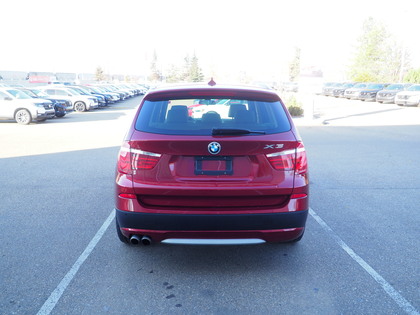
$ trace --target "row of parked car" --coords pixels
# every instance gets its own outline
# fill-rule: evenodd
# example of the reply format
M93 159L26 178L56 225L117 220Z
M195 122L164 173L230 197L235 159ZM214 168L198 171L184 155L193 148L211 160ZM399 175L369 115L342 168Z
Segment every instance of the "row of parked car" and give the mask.
M35 87L13 86L2 84L0 86L0 120L14 120L20 124L30 124L31 122L42 121L55 117L59 118L64 116L71 111L77 111L82 112L107 106L137 95L142 95L147 92L148 86L131 83L124 84L69 85L51 85Z
M324 84L322 91L322 95L331 96L364 101L375 101L381 103L394 103L401 106L420 106L420 84L402 83L385 84L381 83L337 83L331 82Z

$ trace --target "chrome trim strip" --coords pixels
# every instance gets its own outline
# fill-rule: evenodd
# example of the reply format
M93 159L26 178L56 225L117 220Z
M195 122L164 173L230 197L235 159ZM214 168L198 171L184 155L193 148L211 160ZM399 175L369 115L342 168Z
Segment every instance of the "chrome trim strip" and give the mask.
M146 155L156 157L161 157L161 154L149 152L137 149L129 148L125 147L121 147L120 150L120 151L133 153L138 154Z
M303 147L299 147L301 148L287 150L279 152L268 154L266 155L268 158L273 157L284 155L294 154L297 153L304 152L305 150L305 148Z
M268 158L273 157L284 155L295 154L296 152L296 150L294 149L289 149L291 150L287 150L279 152L268 154L266 155Z
M154 153L141 150L137 149L131 149L131 153L133 153L145 155L156 157L161 157L161 154Z
M175 238L171 239L167 239L162 241L162 243L170 244L185 245L246 245L261 244L265 243L265 241L261 239L178 239Z

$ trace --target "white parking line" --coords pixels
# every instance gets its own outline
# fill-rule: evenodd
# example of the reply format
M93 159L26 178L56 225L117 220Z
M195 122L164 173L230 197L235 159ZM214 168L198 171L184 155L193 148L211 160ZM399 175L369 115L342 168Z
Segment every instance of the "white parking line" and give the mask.
M50 314L53 309L70 283L77 273L79 269L84 262L89 256L102 237L112 221L115 215L115 211L113 210L106 220L82 253L72 267L64 277L46 301L36 315L46 315Z
M407 313L411 315L417 315L420 313L396 290L378 273L358 255L332 230L322 218L318 216L314 210L310 208L309 213L320 225L338 244L343 250L367 272L402 309ZM114 218L115 214L114 210L113 210L82 253L69 271L54 290L38 312L37 315L49 315L56 305L64 292L77 273L80 267L89 256L104 234Z
M395 289L377 272L348 246L327 224L327 223L318 216L313 209L309 208L309 213L320 225L338 244L344 251L366 271L377 283L381 285L385 292L407 313L411 315L418 315L419 313L399 292Z

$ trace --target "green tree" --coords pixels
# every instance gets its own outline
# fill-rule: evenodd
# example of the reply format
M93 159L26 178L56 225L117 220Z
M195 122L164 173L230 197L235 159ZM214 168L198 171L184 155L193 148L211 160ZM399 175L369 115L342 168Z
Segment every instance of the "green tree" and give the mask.
M403 81L405 82L412 83L420 84L420 68L416 69L413 69L409 70L407 74L405 76Z
M353 81L370 82L368 81L381 82L397 82L401 67L405 67L408 62L408 57L402 55L406 53L396 42L391 36L384 25L375 21L373 18L369 18L363 23L362 33L358 40L355 56L349 70L349 76ZM404 65L400 64L404 61Z
M181 72L180 71L175 65L171 65L171 66L166 77L166 82L171 83L176 83L181 81L180 76Z
M95 75L96 81L101 82L99 81L104 81L106 80L106 76L103 69L101 69L103 68L99 66L96 68Z
M203 81L204 77L204 76L200 67L199 68L198 59L195 54L194 54L191 60L190 59L189 72L189 81L194 82L199 82Z
M162 79L162 75L158 68L157 63L158 65L157 59L157 55L156 51L154 51L153 56L150 67L150 71L149 80L153 82L161 81Z
M191 61L189 56L188 53L184 59L184 62L182 70L179 77L180 81L186 81L186 82L190 81L190 71Z
M295 54L293 60L290 62L289 67L289 80L292 82L296 80L300 73L300 61L301 49L297 47L295 49Z
M179 81L190 82L199 82L203 81L204 77L202 70L199 65L198 59L196 55L195 54L190 58L188 54L184 59L184 63L182 71L180 71L179 77Z

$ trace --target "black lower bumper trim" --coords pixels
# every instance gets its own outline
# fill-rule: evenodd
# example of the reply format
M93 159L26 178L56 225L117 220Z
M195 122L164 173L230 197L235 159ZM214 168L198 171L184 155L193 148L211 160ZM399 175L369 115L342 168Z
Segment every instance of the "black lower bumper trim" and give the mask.
M132 212L123 211L116 209L116 218L121 228L128 228L149 230L172 231L220 231L249 230L272 230L305 227L308 210L292 212L277 213L245 214L210 215L182 214L160 214Z

